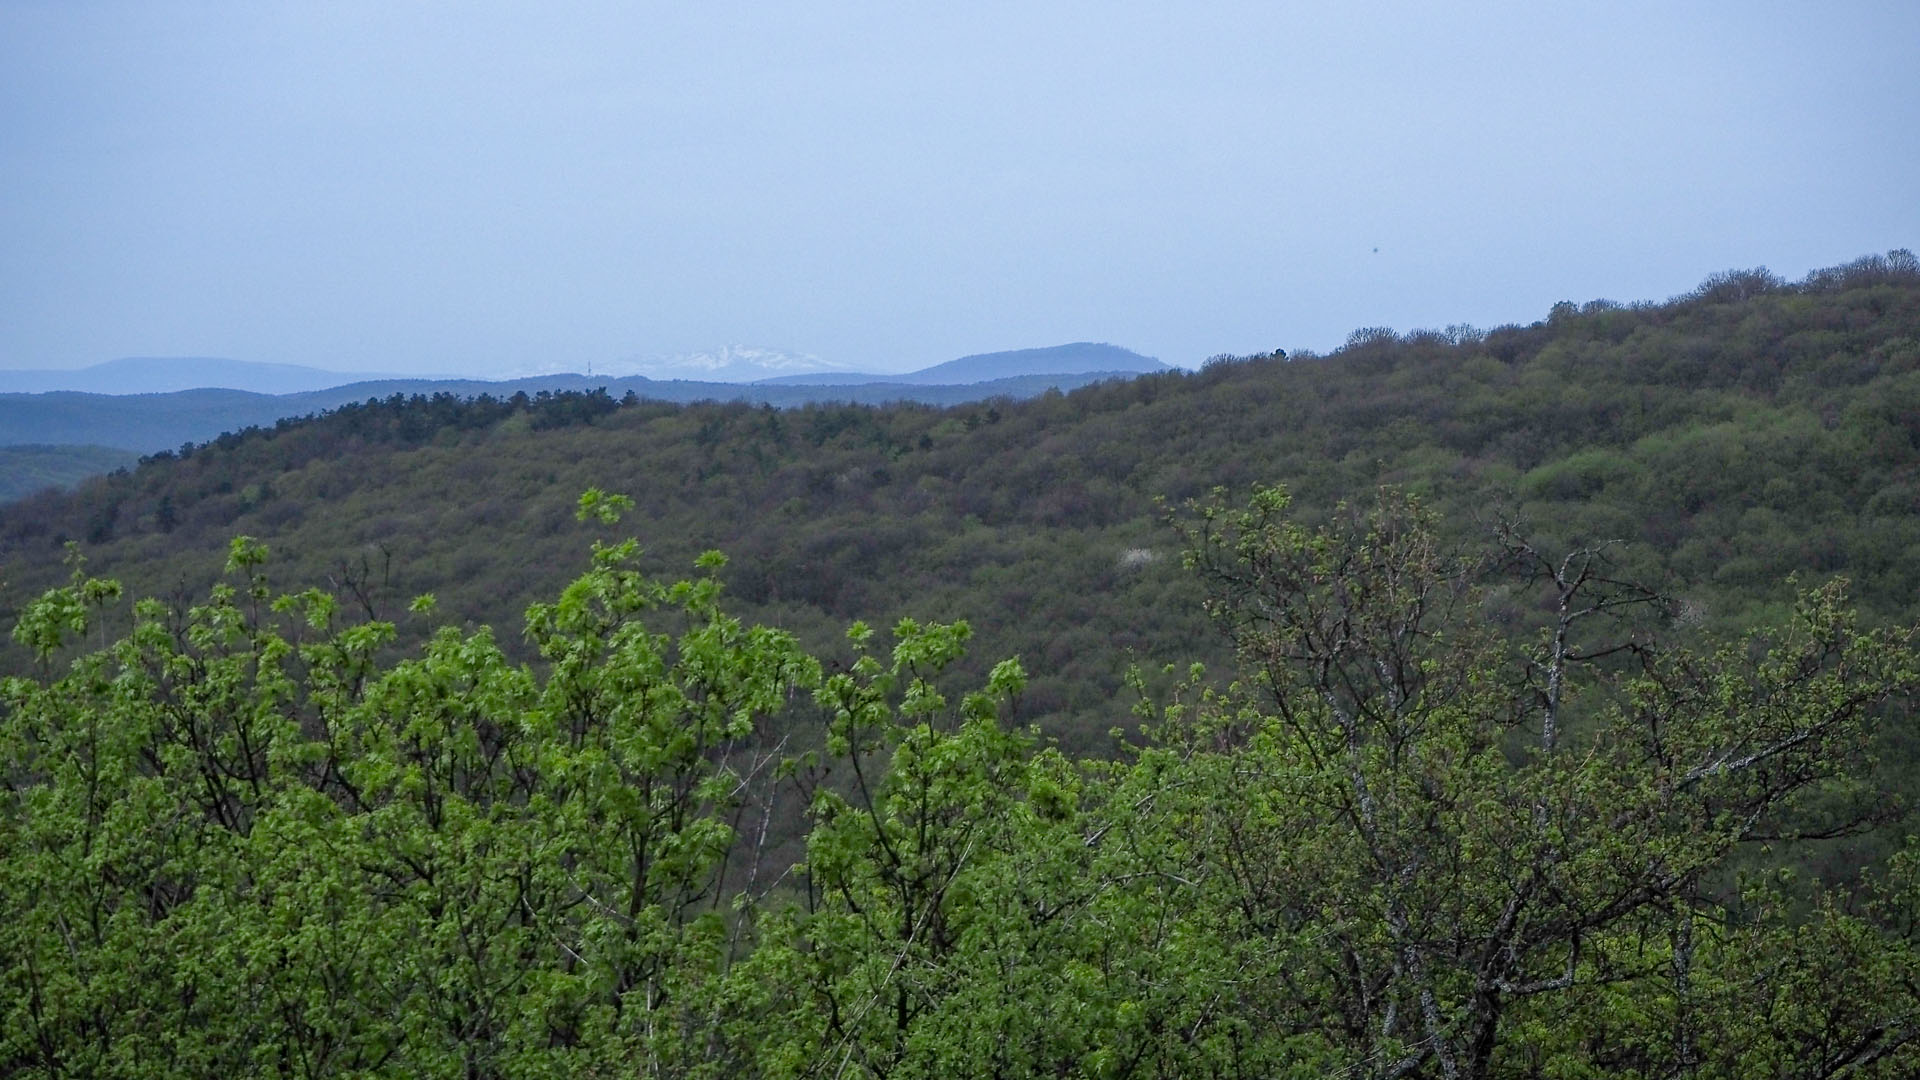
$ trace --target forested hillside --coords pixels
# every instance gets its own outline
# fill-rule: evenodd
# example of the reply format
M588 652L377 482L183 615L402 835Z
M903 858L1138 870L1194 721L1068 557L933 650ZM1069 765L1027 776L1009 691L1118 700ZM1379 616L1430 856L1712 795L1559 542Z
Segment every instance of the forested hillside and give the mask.
M276 582L340 588L371 612L392 616L416 593L434 592L446 616L504 627L567 580L579 539L571 501L590 485L633 493L648 568L669 573L709 547L733 557L724 581L743 615L793 627L810 646L828 648L848 619L969 618L982 657L1020 656L1032 675L1022 714L1078 741L1106 732L1129 656L1154 663L1221 656L1156 505L1264 482L1284 482L1310 517L1386 482L1425 495L1463 539L1511 515L1553 545L1615 541L1622 571L1682 595L1692 618L1729 629L1786 612L1794 573L1806 583L1844 572L1870 618L1911 613L1920 582L1920 272L1898 252L1784 284L1759 271L1721 275L1671 303L1562 305L1533 326L1405 334L1364 330L1334 355L1221 359L1196 374L1164 373L1020 401L942 408L678 406L565 395L505 402L399 398L219 439L186 455L161 454L129 473L0 508L0 626L26 598L63 579L66 542L138 594L193 596L216 576L227 538L251 534L272 547Z
M1552 551L1510 532L1479 553L1451 551L1418 501L1390 493L1318 527L1302 523L1279 488L1188 513L1182 542L1240 674L1230 687L1190 683L1135 710L1138 736L1084 756L1037 744L1014 720L1027 676L1011 659L977 683L949 677L971 634L965 622L847 628L851 663L813 656L785 632L728 615L714 552L672 584L634 570L635 542L594 542L587 571L523 622L539 663L514 666L491 631L444 627L404 659L384 659L396 632L323 591L276 592L267 550L243 537L228 547L225 581L189 609L141 600L131 633L108 632L120 586L82 574L27 606L13 635L38 670L0 686L0 1072L31 1077L1074 1077L1078 1078L1907 1077L1920 1067L1920 865L1911 846L1868 861L1822 859L1834 839L1899 822L1898 784L1873 765L1888 719L1909 716L1920 681L1920 626L1861 630L1836 586L1802 592L1792 617L1737 640L1704 640L1652 592L1609 578L1600 550ZM580 520L615 526L634 500L589 489L576 503ZM1535 597L1544 634L1500 629L1513 595Z
M845 1077L1888 1078L1920 1071L1920 853L1909 838L1919 671L1920 266L1898 252L1786 285L1760 272L1721 275L1669 304L1563 306L1532 327L1358 335L1336 355L1223 359L1200 371L960 408L669 406L592 394L387 400L236 435L0 510L13 674L0 688L0 1073L23 1076Z

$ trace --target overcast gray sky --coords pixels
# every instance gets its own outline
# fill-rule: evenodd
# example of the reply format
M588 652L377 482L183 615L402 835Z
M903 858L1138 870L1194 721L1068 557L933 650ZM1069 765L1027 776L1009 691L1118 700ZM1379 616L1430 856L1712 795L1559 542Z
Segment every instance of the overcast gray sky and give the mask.
M209 355L345 369L485 374L583 367L738 344L784 349L866 369L903 370L990 350L1100 339L1188 365L1214 353L1338 345L1354 327L1534 321L1557 299L1664 299L1717 270L1766 265L1787 277L1920 240L1920 3L1201 3L425 3L127 3L9 0L0 4L0 368L76 367L128 355Z

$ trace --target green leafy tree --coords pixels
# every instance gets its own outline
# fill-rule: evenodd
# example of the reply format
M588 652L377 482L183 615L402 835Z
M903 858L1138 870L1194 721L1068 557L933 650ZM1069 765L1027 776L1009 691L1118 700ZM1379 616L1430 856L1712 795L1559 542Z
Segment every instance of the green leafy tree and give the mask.
M1846 879L1808 882L1809 847L1886 816L1870 762L1878 733L1920 679L1912 629L1862 629L1836 583L1805 592L1790 624L1728 642L1696 641L1659 597L1616 576L1609 546L1555 554L1510 528L1480 557L1453 550L1419 502L1399 495L1307 525L1275 488L1236 508L1215 500L1187 521L1191 562L1237 654L1239 680L1222 687L1197 668L1113 754L1077 759L1017 726L1026 672L1005 660L970 694L947 689L972 631L966 623L898 621L886 652L856 623L848 662L823 666L784 631L744 624L723 610L717 553L672 584L642 574L635 542L595 543L587 570L524 621L535 662L513 663L488 629L440 628L403 654L393 623L349 620L325 591L276 592L265 546L244 536L228 546L228 581L186 611L143 599L116 640L119 587L84 571L24 607L13 633L39 671L0 683L0 1068L19 1076L840 1077L1897 1077L1920 1069L1920 853L1909 847ZM593 527L613 527L632 500L590 489L575 508ZM785 814L805 833L796 862L775 851ZM419 597L410 617L431 622L436 599Z
M1806 593L1791 626L1706 651L1592 634L1599 617L1644 605L1652 596L1605 578L1596 550L1550 560L1509 536L1507 550L1542 589L1540 639L1518 646L1489 631L1475 563L1448 554L1419 503L1396 495L1316 529L1287 519L1287 495L1268 488L1237 511L1214 503L1191 526L1191 562L1210 582L1209 607L1234 640L1245 679L1165 728L1167 743L1146 756L1177 795L1156 804L1168 830L1188 834L1208 886L1196 892L1226 934L1252 947L1239 1013L1267 1032L1300 1032L1358 1076L1518 1076L1543 1068L1534 1034L1569 1021L1592 1041L1555 1051L1555 1070L1582 1057L1603 1064L1621 1041L1636 1041L1635 1075L1691 1075L1743 1053L1727 1016L1710 1044L1701 981L1727 956L1753 960L1759 939L1708 960L1700 940L1741 922L1724 880L1744 846L1814 830L1814 809L1846 818L1882 705L1920 680L1911 630L1860 630L1845 610L1838 584ZM1848 1012L1857 1019L1858 1065L1912 1038L1913 992L1904 989ZM1780 1061L1801 1070L1813 1048L1789 1040ZM1582 1004L1637 1005L1631 1017Z
M143 601L132 635L47 682L13 678L4 686L4 923L0 943L7 992L0 1062L33 1075L568 1076L634 1068L726 1075L725 1045L704 1036L725 1021L734 929L723 875L739 816L778 755L755 724L818 681L818 666L782 632L743 625L720 612L713 577L662 585L631 570L632 543L596 546L591 569L554 602L529 611L528 630L546 661L542 675L507 662L487 631L440 630L417 658L385 664L391 624L342 625L325 593L273 594L263 574L265 550L242 537L228 565L243 581L180 616ZM32 604L15 636L49 659L95 619L112 586L85 578ZM677 636L648 628L643 613L681 621ZM582 509L611 521L620 502L601 498Z

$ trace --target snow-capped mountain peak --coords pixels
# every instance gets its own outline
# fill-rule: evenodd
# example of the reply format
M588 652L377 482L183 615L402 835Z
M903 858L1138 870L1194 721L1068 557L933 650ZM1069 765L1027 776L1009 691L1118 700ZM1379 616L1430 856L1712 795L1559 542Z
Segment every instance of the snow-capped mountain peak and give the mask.
M676 379L725 382L751 382L771 377L849 371L849 366L823 360L815 355L742 345L727 345L716 349L690 353L632 358L608 365L608 374L634 374L656 379Z

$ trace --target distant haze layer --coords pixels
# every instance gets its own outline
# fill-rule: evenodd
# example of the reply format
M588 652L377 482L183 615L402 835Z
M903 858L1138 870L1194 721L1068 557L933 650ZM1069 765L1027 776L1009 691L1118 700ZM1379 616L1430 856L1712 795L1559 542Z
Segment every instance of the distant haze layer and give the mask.
M501 381L378 377L362 380L314 369L223 360L129 359L75 372L28 373L47 382L114 388L106 392L60 389L31 392L9 391L6 375L0 372L0 447L33 444L43 447L86 446L148 453L212 439L226 432L316 413L373 398L443 394L463 397L597 391L672 402L739 401L785 407L830 401L878 404L908 400L943 406L998 397L1021 398L1164 369L1167 365L1116 346L1079 343L1055 347L969 356L906 375L814 374L749 383L561 373ZM140 387L192 388L141 392ZM275 388L320 385L288 392Z
M222 388L277 395L315 391L357 382L408 377L393 373L343 372L296 365L265 363L213 357L127 357L83 368L64 370L0 370L0 393L37 393L59 391L120 395L168 393L202 388Z
M877 383L923 386L950 386L1038 375L1104 373L1141 373L1169 369L1165 363L1112 344L1080 342L1056 346L971 355L916 371L900 373L857 372L840 369L818 358L737 346L689 356L616 364L611 369L531 373L504 379L453 380L465 383L516 383L568 376L621 380L812 385L855 385ZM445 376L380 372L343 372L303 366L206 357L129 357L75 370L0 370L0 393L13 394L63 391L106 395L159 394L202 389L238 390L269 395L300 394L374 381L447 381ZM0 445L18 442L0 433Z
M1118 346L1102 343L1081 342L1051 347L971 355L914 372L890 375L857 372L796 374L759 380L770 384L846 385L877 382L888 382L912 385L945 385L1015 377L1037 373L1072 374L1096 372L1127 372L1144 373L1171 369L1169 365Z

